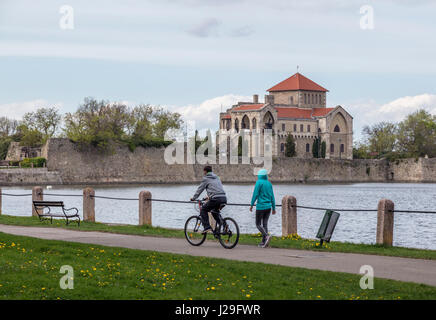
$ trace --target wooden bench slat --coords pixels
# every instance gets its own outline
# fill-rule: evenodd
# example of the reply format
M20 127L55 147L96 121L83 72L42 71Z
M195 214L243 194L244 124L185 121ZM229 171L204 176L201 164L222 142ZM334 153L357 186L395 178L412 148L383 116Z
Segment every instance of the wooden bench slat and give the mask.
M51 201L53 202L47 201L33 201L33 204L36 206L50 206L55 207L64 206L64 203L61 201Z

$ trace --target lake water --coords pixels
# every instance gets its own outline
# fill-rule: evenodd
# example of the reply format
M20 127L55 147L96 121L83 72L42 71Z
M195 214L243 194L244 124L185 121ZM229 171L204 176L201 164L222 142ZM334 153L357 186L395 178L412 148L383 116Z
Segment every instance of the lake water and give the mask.
M379 199L386 198L394 200L396 210L425 210L436 211L436 184L405 184L360 183L356 184L322 184L318 185L298 184L274 184L276 203L280 204L283 196L292 195L297 197L297 205L333 208L360 209L376 209ZM394 245L419 248L436 249L436 214L423 214L395 213ZM335 231L332 240L360 243L374 243L376 235L377 212L342 212ZM95 186L96 196L137 198L140 191L149 190L156 199L188 200L196 190L196 185L143 185L141 186ZM96 220L100 222L130 224L138 224L138 201L119 201L103 199L96 199ZM196 213L193 204L153 202L153 225L158 226L183 229L186 218ZM298 208L298 233L305 238L314 238L325 212ZM243 233L257 233L254 221L254 215L245 207L235 207L227 206L223 211L223 215L235 218ZM3 196L3 212L8 215L25 216L31 215L31 197L13 197ZM253 185L235 184L225 185L229 203L246 203L250 202ZM44 190L45 193L66 194L82 194L83 186L53 186L52 190ZM77 207L82 215L82 197L56 197L45 195L44 200L64 200L67 207ZM270 219L270 232L275 235L281 235L281 211L278 207L277 214ZM31 193L31 189L25 187L15 188L3 188L3 193Z

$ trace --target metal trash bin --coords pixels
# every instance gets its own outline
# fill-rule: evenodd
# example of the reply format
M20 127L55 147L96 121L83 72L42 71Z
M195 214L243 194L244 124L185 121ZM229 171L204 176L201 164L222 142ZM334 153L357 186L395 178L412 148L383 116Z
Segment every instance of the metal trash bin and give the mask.
M320 227L317 234L316 238L320 239L320 243L321 247L324 241L329 242L331 238L338 220L340 216L340 214L331 210L327 210L325 214Z

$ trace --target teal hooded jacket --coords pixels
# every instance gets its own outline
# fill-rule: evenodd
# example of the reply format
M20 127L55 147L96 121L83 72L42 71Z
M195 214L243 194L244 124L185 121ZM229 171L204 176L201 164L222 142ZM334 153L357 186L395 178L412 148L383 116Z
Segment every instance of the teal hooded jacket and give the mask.
M259 175L254 190L252 197L251 204L253 207L257 200L256 208L258 210L263 210L270 209L275 210L275 201L272 184L268 180L267 174L263 175Z

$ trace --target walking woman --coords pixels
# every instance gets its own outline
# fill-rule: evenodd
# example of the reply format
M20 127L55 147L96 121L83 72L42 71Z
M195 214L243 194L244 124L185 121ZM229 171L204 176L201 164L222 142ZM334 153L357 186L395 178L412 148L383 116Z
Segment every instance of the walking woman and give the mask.
M256 225L258 229L262 235L262 242L258 245L264 248L268 246L271 239L271 237L268 233L268 221L272 210L272 215L276 214L275 201L272 184L268 180L267 170L261 169L258 173L258 179L255 186L251 202L250 211L251 213L256 202Z

